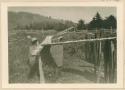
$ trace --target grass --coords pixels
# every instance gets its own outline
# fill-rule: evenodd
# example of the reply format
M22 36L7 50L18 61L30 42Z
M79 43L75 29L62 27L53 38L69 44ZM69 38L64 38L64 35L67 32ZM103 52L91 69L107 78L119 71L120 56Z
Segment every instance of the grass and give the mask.
M27 35L32 35L30 36L37 37L41 42L45 37L46 35L50 35L55 33L55 31L44 32L44 33L40 31L33 32L21 31L13 31L9 32L8 42L9 44L9 82L12 83L28 83L32 81L29 81L27 77L29 69L28 64L27 66L28 54L28 49L30 44L30 40L28 38L27 40ZM37 82L40 80L35 80L32 82Z
M47 83L93 83L97 80L95 80L96 76L94 75L93 64L86 62L85 57L85 43L78 43L76 44L70 44L64 45L64 63L63 68L61 72L61 76L58 76L58 80L57 78L53 72L54 72L54 68L49 66L44 67L45 73L45 78ZM39 83L39 79L36 75L32 80L30 79L28 79L28 77L29 67L27 63L28 57L28 49L30 44L30 40L28 38L27 40L27 35L31 35L33 37L37 37L40 42L48 35L52 35L56 33L58 33L57 32L53 30L49 31L28 31L20 31L22 30L14 31L10 30L8 40L9 38L9 82L12 83ZM78 33L80 34L75 34L75 33L71 35L67 34L64 35L63 41L70 40L74 40L83 39L85 38L84 34ZM91 52L90 56L92 54Z

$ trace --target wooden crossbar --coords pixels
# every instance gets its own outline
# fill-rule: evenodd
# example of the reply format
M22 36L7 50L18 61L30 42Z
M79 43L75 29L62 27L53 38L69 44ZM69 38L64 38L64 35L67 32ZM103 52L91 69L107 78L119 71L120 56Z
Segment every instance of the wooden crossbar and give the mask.
M83 42L87 42L100 41L109 40L116 39L116 37L111 37L107 38L102 38L90 39L79 40L69 41L62 42L52 43L44 44L40 44L44 46L45 45L56 45L65 44L74 43Z

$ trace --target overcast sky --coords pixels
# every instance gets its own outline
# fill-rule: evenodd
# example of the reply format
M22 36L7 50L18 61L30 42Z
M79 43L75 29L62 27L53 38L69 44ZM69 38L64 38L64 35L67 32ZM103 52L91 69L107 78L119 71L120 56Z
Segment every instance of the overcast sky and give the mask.
M70 20L74 22L78 22L79 19L83 19L86 23L90 21L94 17L97 12L99 12L102 17L103 18L104 18L110 15L114 15L116 18L116 8L114 7L9 7L9 11L13 11L18 12L22 11L25 12L29 12L42 15L45 16L51 16L53 18L59 19Z

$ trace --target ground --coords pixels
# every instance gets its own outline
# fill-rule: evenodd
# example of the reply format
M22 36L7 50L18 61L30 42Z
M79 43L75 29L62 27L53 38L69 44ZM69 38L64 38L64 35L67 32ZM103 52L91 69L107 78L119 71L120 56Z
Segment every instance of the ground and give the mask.
M29 79L28 76L28 74L29 68L27 64L28 56L28 49L30 42L30 41L27 37L27 35L30 35L36 37L41 41L45 38L45 36L54 34L57 32L53 30L50 31L9 31L9 38L8 36L9 44L9 82L12 83L39 83L39 79L36 75L33 79ZM64 65L62 70L61 71L61 75L54 81L52 81L47 78L47 82L49 83L53 82L51 83L92 83L96 82L96 77L94 73L93 64L91 64L85 60L81 58L78 58L78 55L73 55L67 54L68 51L72 52L69 50L67 50L64 55ZM51 79L51 76L50 77Z

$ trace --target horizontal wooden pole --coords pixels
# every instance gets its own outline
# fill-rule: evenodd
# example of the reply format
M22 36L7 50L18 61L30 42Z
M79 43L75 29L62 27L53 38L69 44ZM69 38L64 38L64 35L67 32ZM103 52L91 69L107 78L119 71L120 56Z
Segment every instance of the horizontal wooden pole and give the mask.
M116 39L116 37L111 37L107 38L100 38L90 39L78 40L70 41L60 42L52 43L44 44L40 44L44 46L45 45L58 45L63 44L76 43L83 42L87 42L100 41L109 40Z

